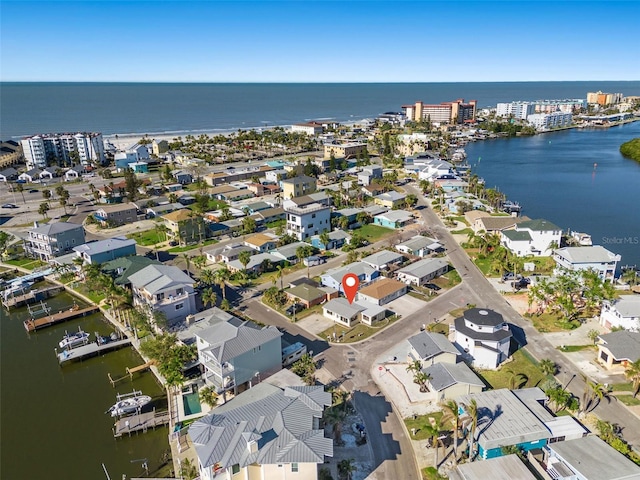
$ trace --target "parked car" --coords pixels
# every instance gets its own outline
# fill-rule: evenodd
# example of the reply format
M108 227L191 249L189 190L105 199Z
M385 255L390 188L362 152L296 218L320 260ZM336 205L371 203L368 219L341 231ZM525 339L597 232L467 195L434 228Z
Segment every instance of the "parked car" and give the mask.
M295 303L287 308L285 311L288 315L292 315L295 313L301 312L305 308L304 305L303 305L299 303Z
M13 204L4 204L3 203L2 208L8 209L12 209L19 208L17 205Z
M505 272L507 273L503 274L502 279L504 281L509 281L518 280L522 278L522 275L518 274L517 275L513 272Z
M169 242L169 246L173 247L178 245L178 242L177 241L173 241L173 240Z
M428 283L424 285L426 286L425 287L434 291L438 291L442 288L437 285L432 283Z
M27 192L30 193L37 193L40 191L36 189L31 189Z

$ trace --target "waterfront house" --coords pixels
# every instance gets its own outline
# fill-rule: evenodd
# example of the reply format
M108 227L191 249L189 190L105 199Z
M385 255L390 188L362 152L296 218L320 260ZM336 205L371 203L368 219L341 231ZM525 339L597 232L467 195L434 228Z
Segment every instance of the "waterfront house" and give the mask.
M407 254L421 257L425 257L432 253L438 252L443 250L443 245L439 243L433 238L418 235L396 245L395 248L400 252Z
M614 253L601 246L583 246L579 247L564 247L553 251L553 258L559 271L563 269L571 271L591 270L595 271L602 280L613 282L617 264L621 260L621 256Z
M589 480L633 480L640 479L640 467L594 434L578 438L546 444L543 450L543 466L550 477L560 480L570 479Z
M405 226L413 221L413 216L411 213L404 210L395 210L380 214L373 217L373 222L375 225L379 225L383 227L395 229L401 228Z
M484 382L463 362L455 363L444 363L435 363L427 367L422 370L428 377L426 385L434 402L442 402L448 400L452 400L462 395L482 392L485 386Z
M466 212L465 216L475 234L485 233L488 234L500 234L501 231L512 229L519 223L530 220L529 217L523 216L517 217L506 215L492 215L487 212L479 211L473 210L475 211Z
M129 281L132 285L134 306L148 309L152 312L162 312L165 316L169 327L185 319L187 316L197 312L195 297L194 280L177 267L166 265L149 265L129 277Z
M625 368L631 363L633 363L640 359L640 332L632 332L624 330L599 335L597 344L598 350L597 360L608 369L616 367L621 367Z
M443 334L424 331L409 338L408 341L410 346L409 355L411 361L419 360L424 367L439 363L456 363L460 354L457 348Z
M381 271L388 270L402 263L405 259L403 255L389 250L382 250L363 258L360 261L369 265L375 269Z
M182 245L184 245L202 242L207 236L208 229L205 227L203 218L199 215L188 209L181 209L167 213L161 217L163 220L169 236Z
M447 272L449 267L448 263L444 260L440 258L425 258L427 259L420 260L412 264L402 268L396 272L397 279L409 285L422 286L439 276Z
M132 239L128 239L123 237L116 237L108 239L90 242L77 246L73 248L79 258L82 258L84 263L89 264L101 264L122 257L136 255L136 241Z
M386 207L390 209L397 208L404 204L405 199L406 195L395 191L391 191L375 196L373 201L378 205Z
M316 192L317 186L317 179L303 175L295 177L280 180L280 186L282 193L282 198L287 199L308 195Z
M179 337L184 343L196 345L203 378L206 384L213 386L218 394L222 395L230 391L237 394L282 369L282 348L281 341L282 333L274 326L261 327L253 322L240 319L216 307L192 315L187 318L186 329L180 331Z
M333 288L339 291L343 291L342 284L343 277L348 273L352 273L359 277L360 286L370 282L374 279L380 277L380 272L376 270L372 267L362 262L356 262L340 267L329 270L321 275L321 281L322 285Z
M379 278L368 285L361 288L357 293L357 300L360 302L366 302L370 304L379 306L384 305L404 295L407 291L407 285L401 282L390 278Z
M260 233L248 236L243 244L258 252L262 253L270 251L276 248L278 239L278 237L272 236L267 234Z
M640 332L640 295L623 295L618 298L610 301L605 299L602 303L602 307L600 317L600 324L608 329L619 328L635 332Z
M223 405L217 407L213 413L193 423L189 428L189 434L198 458L199 476L202 480L213 480L217 478L268 479L277 478L317 480L318 465L325 463L325 457L333 457L333 440L326 437L319 425L325 407L331 406L331 395L321 386L287 387L281 388L265 383L261 383Z
M24 243L24 249L26 256L48 262L52 261L54 258L71 252L74 247L85 243L85 232L82 225L64 222L57 222L39 226L36 221L33 228L29 230Z
M326 245L322 242L319 235L315 235L311 237L311 245L319 249L325 250L338 249L342 247L350 242L351 236L346 232L342 230L334 230L336 231L329 232L328 235L329 240Z
M473 308L465 311L462 316L454 319L455 337L455 345L471 359L474 367L487 369L495 369L509 357L512 333L502 315L497 312L487 309Z
M513 229L501 231L501 243L513 253L517 256L550 256L553 250L559 247L561 240L561 231L559 227L544 219L537 219L517 223Z
M137 272L150 265L162 265L162 263L154 259L144 256L131 255L131 256L122 257L111 260L101 265L101 271L113 277L116 285L131 288L129 277Z
M546 407L547 397L538 387L515 390L501 389L484 391L461 396L457 400L462 409L462 418L464 422L468 417L466 409L472 399L476 401L478 414L475 440L478 456L484 460L505 455L505 447L514 446L525 452L535 449L541 449L546 445L560 440L581 438L587 434L587 430L570 416L555 417Z
M130 223L137 221L137 210L135 205L129 203L127 204L118 204L101 207L95 211L94 218L104 226L109 227L115 227Z

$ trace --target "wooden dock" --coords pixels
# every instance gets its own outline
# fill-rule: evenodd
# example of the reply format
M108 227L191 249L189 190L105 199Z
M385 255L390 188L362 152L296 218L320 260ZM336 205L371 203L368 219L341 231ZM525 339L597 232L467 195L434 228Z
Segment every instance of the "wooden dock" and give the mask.
M2 302L7 309L35 303L48 298L54 296L64 290L64 287L58 286L52 286L41 289L32 290L24 294L15 296L11 296Z
M85 316L100 310L97 306L93 306L82 308L76 306L63 311L37 319L28 319L23 322L27 332L31 332L59 323L79 317Z
M151 412L137 414L121 418L116 421L113 428L113 432L114 438L119 438L125 435L132 435L130 433L145 432L150 428L154 428L158 426L163 426L169 423L170 416L168 411L158 412L154 410Z
M102 344L98 344L97 341L78 347L72 349L60 351L59 354L56 348L56 355L60 364L62 365L71 361L79 360L111 351L130 345L132 341L128 338L112 341Z

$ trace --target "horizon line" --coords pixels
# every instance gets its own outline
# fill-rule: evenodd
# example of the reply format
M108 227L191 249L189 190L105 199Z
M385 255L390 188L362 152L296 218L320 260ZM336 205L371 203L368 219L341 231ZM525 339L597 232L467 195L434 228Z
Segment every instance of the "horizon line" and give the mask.
M199 81L181 80L171 81L149 80L0 80L0 84L17 83L48 83L53 84L58 83L93 84L246 84L248 85L271 84L369 84L373 85L378 84L442 84L446 83L463 84L500 83L575 83L598 82L640 82L640 79L632 80L598 79L590 79L588 80L496 80L474 81L228 81Z

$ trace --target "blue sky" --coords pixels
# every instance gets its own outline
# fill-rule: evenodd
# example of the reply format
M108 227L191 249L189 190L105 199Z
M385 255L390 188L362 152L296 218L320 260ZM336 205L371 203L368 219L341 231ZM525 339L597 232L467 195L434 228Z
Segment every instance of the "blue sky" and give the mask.
M131 1L71 2L0 1L0 81L135 81L188 82L433 82L488 81L615 80L640 80L640 55L635 34L640 11L639 1L613 2L590 2L568 1L543 2L505 1L496 2L390 1L267 1L137 2Z

